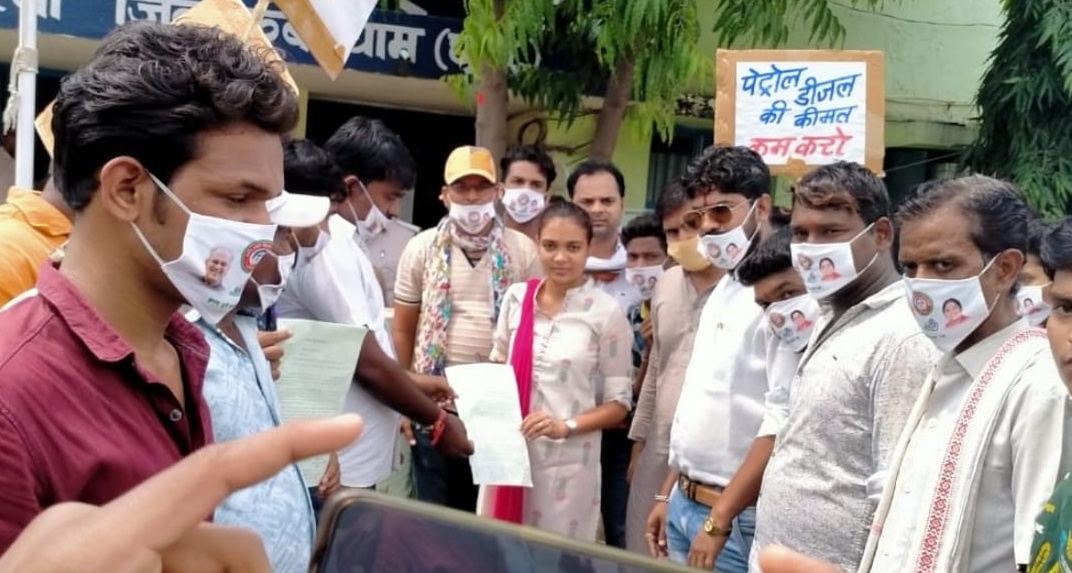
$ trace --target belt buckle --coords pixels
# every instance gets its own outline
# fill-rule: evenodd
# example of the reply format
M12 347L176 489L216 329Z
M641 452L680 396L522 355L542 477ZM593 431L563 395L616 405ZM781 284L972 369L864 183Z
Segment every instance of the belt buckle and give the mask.
M690 479L686 476L682 476L679 484L683 494L692 501L695 501L696 487L696 482Z

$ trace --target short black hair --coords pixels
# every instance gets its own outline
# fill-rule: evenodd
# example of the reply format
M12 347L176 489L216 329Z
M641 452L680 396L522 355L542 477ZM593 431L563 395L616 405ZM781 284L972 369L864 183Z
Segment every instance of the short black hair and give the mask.
M757 245L740 263L735 270L737 280L746 286L752 286L761 280L774 274L793 268L790 248L791 234L789 227L781 227L776 229L764 240Z
M655 214L661 224L668 215L677 211L690 203L690 199L686 193L679 179L672 179L664 188L660 195L658 203L656 207Z
M963 210L973 224L970 234L972 241L988 261L1006 249L1016 249L1026 254L1028 239L1028 223L1033 219L1032 210L1021 191L1011 183L980 175L971 175L963 177L930 181L920 184L899 206L896 217L898 228L902 228L904 223L924 217L946 206L955 206ZM1010 291L1016 293L1019 284L1014 283Z
M587 242L591 242L593 235L593 230L590 217L584 209L575 204L570 202L563 201L550 203L540 215L538 227L540 233L547 223L554 219L563 218L571 220L579 225L586 231Z
M637 216L631 219L621 230L620 237L622 244L627 247L630 241L637 238L650 237L658 239L660 245L665 254L667 247L666 238L662 224L662 219L654 213L649 212Z
M690 161L682 177L682 183L689 197L695 198L716 190L728 194L740 194L753 201L770 192L771 178L769 169L760 155L750 148L739 146L716 146L707 147L701 154Z
M509 148L500 160L500 173L504 181L511 165L516 162L528 162L534 164L545 178L549 188L557 176L557 171L553 160L544 147L535 145L523 145Z
M331 155L311 141L302 139L288 141L284 149L284 186L289 192L298 194L324 196L335 202L344 201L348 194L341 170L335 163Z
M800 204L807 208L825 210L836 210L847 209L859 214L866 226L881 218L890 216L890 202L886 186L880 178L862 164L839 161L828 165L821 166L803 176L791 189L793 205Z
M576 184L580 177L594 175L603 172L611 174L615 180L619 191L619 195L624 198L626 189L624 176L620 170L612 162L601 160L589 159L581 163L572 171L567 179L567 191L571 200L574 196Z
M973 243L989 259L1007 249L1016 249L1023 252L1027 249L1028 223L1032 219L1031 209L1021 191L1011 183L980 175L972 175L963 177L924 182L918 186L903 200L897 211L896 218L899 229L907 222L921 218L947 206L955 206L963 210L974 223L971 235Z
M1072 217L1067 216L1051 225L1041 238L1040 257L1044 270L1049 279L1053 280L1056 271L1072 271Z
M1050 230L1054 228L1055 223L1041 218L1036 218L1029 221L1026 249L1025 254L1041 258L1041 247L1043 238Z
M366 183L380 181L395 183L404 189L414 188L416 181L416 164L410 152L396 132L388 128L382 121L361 116L354 116L341 125L325 143L324 149L331 154L344 175L354 175Z
M111 159L125 155L136 159L166 185L180 168L198 156L199 135L243 121L281 137L295 127L299 114L297 94L283 78L281 64L268 60L266 50L254 50L236 36L213 27L194 25L174 25L137 21L117 26L104 38L89 63L62 79L55 101L51 126L54 136L54 175L56 186L72 210L79 211L89 204L99 186L99 170Z

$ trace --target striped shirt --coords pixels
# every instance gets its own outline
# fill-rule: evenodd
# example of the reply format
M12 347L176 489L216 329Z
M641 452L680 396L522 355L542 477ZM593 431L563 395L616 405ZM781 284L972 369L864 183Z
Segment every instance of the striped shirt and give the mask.
M473 264L458 247L451 247L450 292L453 314L446 333L447 366L485 361L491 352L494 323L491 319L491 257L484 256ZM396 303L415 306L421 303L424 290L432 286L423 284L426 265L433 265L438 262L431 259L430 253L438 231L434 228L419 233L407 245L398 264L394 295ZM511 229L504 229L504 241L509 252L513 275L521 281L543 275L534 243L526 235Z

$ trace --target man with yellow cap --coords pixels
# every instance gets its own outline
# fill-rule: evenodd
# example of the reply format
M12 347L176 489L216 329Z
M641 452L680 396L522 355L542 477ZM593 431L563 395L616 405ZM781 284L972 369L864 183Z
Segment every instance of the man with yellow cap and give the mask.
M408 243L398 263L392 329L399 362L417 374L442 376L447 366L486 361L492 347L492 335L503 293L510 284L542 275L534 242L522 233L506 228L496 214L495 205L502 193L496 174L495 160L490 151L481 147L465 146L454 150L447 159L440 198L450 211L436 228L421 232ZM475 511L477 492L467 460L445 460L431 447L428 429L417 427L414 432L413 445L414 488L417 499L469 511Z

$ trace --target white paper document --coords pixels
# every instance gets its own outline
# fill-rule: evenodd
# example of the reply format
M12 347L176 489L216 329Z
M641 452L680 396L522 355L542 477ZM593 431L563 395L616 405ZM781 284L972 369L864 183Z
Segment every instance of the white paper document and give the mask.
M281 408L281 416L284 422L292 420L331 417L341 413L346 395L352 381L363 341L368 332L366 327L306 320L280 318L278 322L278 329L293 331L293 336L283 343L284 354L280 363L280 377L276 386ZM315 486L320 480L327 466L327 455L300 463L299 468L308 485Z
M458 396L455 402L460 417L465 424L470 440L474 442L475 452L470 458L474 484L482 485L519 486L532 487L532 478L527 443L520 429L522 421L517 383L512 367L505 364L480 363L447 367L445 377Z

